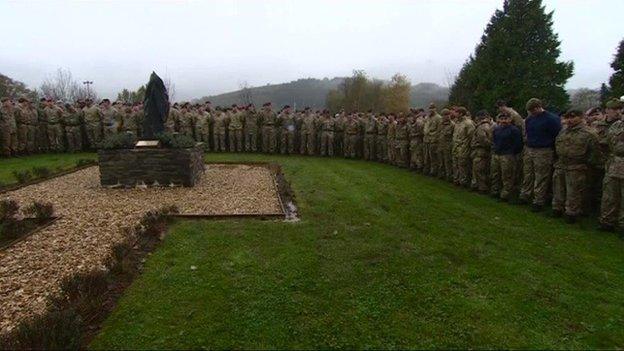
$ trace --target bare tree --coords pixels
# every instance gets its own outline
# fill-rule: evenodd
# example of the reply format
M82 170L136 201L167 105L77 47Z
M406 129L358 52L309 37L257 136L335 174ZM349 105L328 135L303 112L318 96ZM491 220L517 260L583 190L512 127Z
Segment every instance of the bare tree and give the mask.
M249 85L247 81L242 81L244 82L239 82L239 89L240 87L239 96L239 100L242 105L248 105L253 103L253 97L252 92Z
M176 92L175 83L172 82L171 77L167 76L163 79L163 82L168 93L169 101L170 101L174 102L175 100Z
M79 93L80 87L79 83L73 79L72 73L67 69L59 68L55 75L47 77L40 87L41 94L45 97L55 100L60 100L68 102L70 101L74 101L76 97Z
M600 91L592 89L584 88L579 88L571 94L571 107L578 109L584 112L590 108L600 106Z

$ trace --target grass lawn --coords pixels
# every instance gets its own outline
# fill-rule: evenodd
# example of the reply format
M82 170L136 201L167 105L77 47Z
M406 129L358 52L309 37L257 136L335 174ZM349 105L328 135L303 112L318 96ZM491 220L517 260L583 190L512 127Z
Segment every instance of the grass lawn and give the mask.
M73 154L42 154L30 156L13 158L0 158L0 184L6 185L16 183L17 179L13 176L13 171L20 170L32 170L33 167L47 167L53 172L65 170L74 167L79 159L95 159L96 155L93 153L77 153Z
M207 160L268 160L280 163L297 196L302 221L294 223L251 220L181 221L174 224L162 245L147 260L144 273L131 285L91 346L96 349L225 348L281 349L286 348L624 348L624 243L613 234L597 233L593 219L574 225L529 212L529 208L499 203L493 199L458 189L447 183L381 164L335 159L225 154L207 156Z

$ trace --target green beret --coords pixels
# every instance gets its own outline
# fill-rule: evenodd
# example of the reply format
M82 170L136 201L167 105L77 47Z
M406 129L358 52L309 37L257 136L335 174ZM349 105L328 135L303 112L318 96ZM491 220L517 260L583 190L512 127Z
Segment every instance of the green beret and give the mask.
M614 98L610 100L605 104L606 108L613 109L620 109L624 107L624 103L623 103L619 100Z
M530 98L526 104L526 110L528 111L533 109L543 107L542 102L540 99L534 98Z

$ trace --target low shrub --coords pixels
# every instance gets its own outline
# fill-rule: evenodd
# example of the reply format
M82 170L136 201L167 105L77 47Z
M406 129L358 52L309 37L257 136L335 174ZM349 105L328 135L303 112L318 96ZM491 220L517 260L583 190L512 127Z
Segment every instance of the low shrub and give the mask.
M32 175L33 173L35 177L40 178L45 178L49 177L52 173L52 171L47 167L43 167L39 166L41 167L33 167L32 170Z
M135 228L135 232L140 236L152 238L158 237L164 230L166 226L167 216L171 214L179 213L179 209L174 205L168 205L155 210L151 210L146 213L145 214Z
M88 159L82 158L84 159L78 159L76 162L76 167L80 167L97 164L97 161L92 159Z
M190 148L195 147L196 143L194 139L188 136L182 134L176 133L161 133L156 136L159 141L163 147L176 149L179 148Z
M18 171L20 170L16 170L12 172L13 175L20 184L25 183L31 180L33 176L30 170L24 170Z
M96 146L100 149L105 149L109 150L116 149L131 149L135 147L137 140L135 135L132 133L125 132L127 133L120 133L114 134L109 136Z
M19 210L19 204L14 200L8 198L0 200L0 223L4 223L6 221L14 219Z
M48 219L53 217L54 213L54 207L52 203L35 202L29 206L25 209L25 213L29 214L36 218L43 219Z

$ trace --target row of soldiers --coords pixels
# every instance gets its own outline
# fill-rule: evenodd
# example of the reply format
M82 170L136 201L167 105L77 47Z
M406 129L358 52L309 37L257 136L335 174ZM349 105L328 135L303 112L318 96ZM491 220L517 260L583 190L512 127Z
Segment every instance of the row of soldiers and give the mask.
M570 111L560 116L547 112L538 99L532 99L526 104L527 119L501 101L497 104L498 114L494 119L486 110L473 115L465 108L458 105L439 111L433 103L426 109L413 109L406 113L340 112L332 116L327 110L315 111L309 108L297 111L286 105L276 112L270 102L257 109L252 105L213 108L209 101L201 104L174 103L166 122L166 131L186 135L202 143L206 151L255 152L331 156L339 156L383 162L415 170L507 201L516 198L519 203L531 203L533 210L540 211L550 202L555 216L565 215L567 222L573 222L595 204L601 202L600 224L603 229L612 230L617 226L624 228L624 208L620 208L621 192L620 179L624 179L624 127L622 117L623 102L615 99L608 102L604 111L596 107L586 112ZM36 108L27 98L20 98L17 105L5 97L0 108L1 145L4 156L37 152L92 149L108 135L120 132L142 133L143 108L141 104L110 103L106 98L96 105L90 100L80 101L73 105L42 99Z

